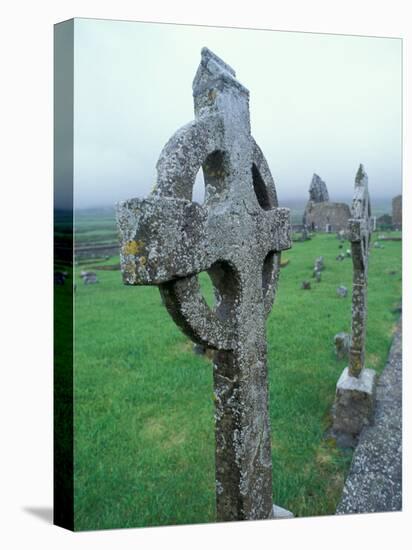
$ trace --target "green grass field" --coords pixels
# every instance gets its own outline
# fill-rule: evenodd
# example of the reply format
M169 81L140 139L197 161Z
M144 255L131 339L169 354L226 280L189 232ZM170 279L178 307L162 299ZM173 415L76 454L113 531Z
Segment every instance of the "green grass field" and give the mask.
M194 355L189 340L178 330L162 305L158 289L151 287L124 287L118 271L98 271L99 284L85 286L76 274L75 319L75 529L79 530L209 522L214 521L214 439L212 366L208 359ZM337 262L338 242L335 236L318 234L310 241L296 244L281 257L291 260L281 271L278 294L267 324L270 389L270 411L272 430L273 488L274 502L290 510L297 516L311 516L334 513L352 455L339 449L323 436L330 423L329 411L333 402L336 382L346 363L334 358L333 337L337 332L350 329L351 299L337 297L336 288L340 283L351 289L352 259ZM371 248L366 364L380 372L384 366L397 316L395 310L401 299L401 242L384 242L384 249ZM320 284L311 278L314 261L318 255L324 255L325 267ZM311 279L312 289L308 291L299 289L303 279ZM202 279L207 296L213 294L205 275ZM107 264L118 262L118 258L111 258Z

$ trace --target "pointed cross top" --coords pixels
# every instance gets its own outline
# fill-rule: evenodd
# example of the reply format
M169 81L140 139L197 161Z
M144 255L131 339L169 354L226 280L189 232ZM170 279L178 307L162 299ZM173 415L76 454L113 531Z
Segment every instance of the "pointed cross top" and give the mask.
M201 62L205 67L211 61L216 64L223 70L229 72L233 77L237 76L235 70L229 65L225 62L207 47L203 47L201 51Z
M210 101L210 90L216 89L221 91L227 89L234 88L249 97L249 91L236 78L236 72L225 62L208 48L204 47L201 52L201 61L194 78L192 88L194 97L202 96L206 93Z
M359 166L355 179L355 185L367 185L368 181L368 178L363 166L362 162Z

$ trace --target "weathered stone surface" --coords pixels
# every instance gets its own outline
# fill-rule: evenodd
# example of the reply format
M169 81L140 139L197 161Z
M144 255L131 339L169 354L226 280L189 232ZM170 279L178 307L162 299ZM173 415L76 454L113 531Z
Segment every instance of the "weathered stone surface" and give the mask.
M278 277L281 251L291 246L291 229L288 209L278 208L275 186L264 156L250 133L249 91L235 79L235 71L205 47L193 84L195 120L177 131L165 146L157 164L157 183L154 192L145 200L134 199L118 204L117 216L121 245L121 265L125 284L158 284L164 303L175 322L196 343L214 349L215 424L216 430L216 497L217 519L221 521L270 518L272 513L272 476L266 354L265 319L273 304ZM215 288L216 306L209 309L201 293L197 276L202 271L208 271ZM192 203L192 191L196 175L201 167L203 171L206 189L204 205Z
M368 187L368 178L361 164L355 177L355 191L352 206L352 216L348 224L351 247L353 266L352 301L352 340L350 352L349 372L353 376L359 376L364 364L366 322L367 314L367 294L368 260L372 232L371 221L371 208Z
M326 231L326 226L329 225L329 232L341 230L345 230L347 226L350 215L350 210L348 205L344 203L330 202L316 203L309 201L306 206L304 214L304 224L305 222L312 231Z
M341 298L347 297L348 291L348 289L344 286L342 285L338 287L336 291L338 296L343 297Z
M309 190L309 199L304 211L303 220L303 224L313 231L323 231L329 233L337 231L345 231L347 226L348 220L350 216L350 211L348 205L341 203L329 202L329 196L325 182L316 174L314 173Z
M349 350L351 343L351 335L345 332L340 332L335 335L334 338L335 353L338 358L342 359L349 356Z
M348 229L349 238L351 245L353 268L352 301L352 317L351 336L349 352L349 367L345 369L337 385L336 395L333 413L333 431L339 438L346 434L355 438L370 420L373 408L375 380L375 371L364 368L365 340L367 309L366 301L367 293L367 282L368 258L371 239L371 211L368 187L368 178L361 164L355 178L355 189ZM337 291L341 296L346 296L348 290L341 286Z
M315 280L316 282L320 282L321 280L321 272L319 271L315 271L314 274Z
M323 256L318 256L320 257L316 258L314 266L314 270L318 271L322 271L324 268L324 260Z
M392 222L393 226L397 229L401 229L402 227L402 195L397 195L399 196L394 197L392 201Z
M288 510L279 506L275 505L273 505L272 511L272 515L273 519L286 519L293 518L294 514Z
M334 410L333 429L334 432L344 432L348 434L355 435L359 434L362 428L370 423L372 417L374 401L374 396L376 381L376 374L374 370L370 369L363 369L359 377L355 377L349 374L349 368L345 368L337 384Z
M97 275L95 272L87 271L82 271L80 274L81 278L82 277L84 284L93 284L98 283Z
M301 236L301 240L304 241L309 240L310 238L308 230L305 224L302 229Z
M372 424L362 430L357 447L354 453L350 470L344 486L342 497L336 511L337 514L362 513L393 511L402 510L402 329L400 323L395 333L388 360L376 388L376 405Z
M309 190L309 200L318 203L329 201L329 196L326 184L316 173L314 173L311 182Z

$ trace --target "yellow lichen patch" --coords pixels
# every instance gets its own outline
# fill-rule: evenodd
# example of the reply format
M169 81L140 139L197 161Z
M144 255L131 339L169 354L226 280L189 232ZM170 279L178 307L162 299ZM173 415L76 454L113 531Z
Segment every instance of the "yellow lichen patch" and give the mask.
M139 253L143 246L143 242L139 241L129 240L123 247L123 253L126 255L135 255Z
M141 266L144 266L147 262L146 258L143 255L139 260Z

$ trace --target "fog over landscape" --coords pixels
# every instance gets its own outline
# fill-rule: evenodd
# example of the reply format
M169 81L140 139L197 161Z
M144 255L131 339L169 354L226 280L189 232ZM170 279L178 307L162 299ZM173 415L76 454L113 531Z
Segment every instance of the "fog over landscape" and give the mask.
M176 130L193 119L192 81L200 61L200 48L207 46L236 70L237 79L249 89L252 132L266 157L276 183L280 203L307 201L312 173L317 172L328 186L330 201L350 200L358 165L362 161L368 174L372 200L381 201L401 193L401 40L397 39L302 33L215 28L83 19L76 19L74 29L74 176L76 208L108 207L120 200L148 195L156 180L155 166L162 147ZM194 198L201 201L201 187L196 186Z

